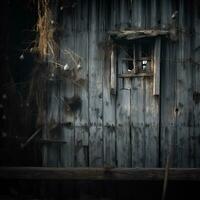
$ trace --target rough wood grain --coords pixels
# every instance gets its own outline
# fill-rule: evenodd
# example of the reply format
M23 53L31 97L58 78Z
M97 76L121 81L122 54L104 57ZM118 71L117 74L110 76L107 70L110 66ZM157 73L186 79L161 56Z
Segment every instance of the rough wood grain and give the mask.
M144 78L135 78L132 80L131 97L131 126L132 142L131 140L132 148L132 166L135 167L144 167L145 165L145 157L146 153L145 148L145 131L144 133L145 123L144 119L145 117L145 111L144 113L145 107L144 109L145 103L145 98L144 93L145 91Z
M177 52L178 52L177 59L179 61L177 64L177 106L178 111L177 112L177 144L178 148L177 151L178 167L184 167L189 166L190 159L190 155L189 147L190 141L189 137L193 131L192 127L193 125L193 119L192 114L193 110L192 105L193 105L192 82L191 64L190 60L191 56L191 38L187 36L183 31L179 37ZM189 2L188 4L182 0L181 0L179 6L180 10L179 15L179 26L182 31L186 30L190 28L190 20L185 20L185 14L191 15L189 7Z
M162 41L162 47L164 46L161 51L161 94L160 102L161 116L160 123L161 121L160 128L160 162L161 166L165 167L167 158L170 151L173 155L171 156L172 160L171 165L175 167L177 164L176 147L177 149L176 140L177 142L176 125L176 72L177 74L176 67L176 52L177 44L166 40L167 41ZM168 24L170 17L172 13L172 6L170 1L168 4L166 0L162 0L161 5L161 27L166 28Z
M155 43L154 51L153 68L154 73L153 82L153 95L160 95L160 62L161 46L161 40L160 38L156 38Z
M117 166L122 167L126 167L131 166L131 155L130 136L130 90L123 89L118 91L118 96L117 100L116 113L117 126L116 127L116 136L117 142L116 140L117 156Z
M60 166L65 167L67 167L74 166L74 162L75 154L74 150L75 148L75 143L74 138L75 140L74 117L74 112L71 111L67 105L65 101L66 98L73 98L74 94L74 85L73 80L69 79L70 78L65 78L64 74L62 76L62 77L60 89L60 100L61 104L60 113L60 122L65 125L60 128L61 139L64 141L68 141L67 144L61 146L59 154L60 156ZM75 41L74 18L74 12L73 14L69 16L64 11L63 15L63 19L64 18L62 26L63 30L67 30L69 31L65 32L60 42L60 50L61 52L60 57L60 61L63 65L63 66L67 64L70 65L70 61L66 55L66 52L69 50L73 52L75 52ZM64 72L62 68L60 73L61 73L65 73Z
M81 105L75 113L75 166L80 167L88 166L89 158L89 131L88 127L89 125L89 110L88 77L88 66L89 68L88 59L89 55L88 54L88 34L89 36L88 29L88 18L84 17L88 15L88 1L85 1L84 4L82 3L77 4L75 12L76 16L75 21L75 34L76 32L75 41L75 45L76 53L80 58L80 67L78 70L78 79L80 80L76 86L75 84L75 95L81 98Z
M200 134L200 130L199 132L200 126L200 78L200 61L199 57L200 53L200 34L198 34L200 31L200 25L199 10L197 6L195 5L199 5L199 2L195 0L194 9L194 19L193 17L194 25L194 29L196 34L194 35L193 40L193 53L192 58L194 59L194 63L191 66L193 70L192 72L193 84L193 107L194 119L194 127L193 134L189 137L191 137L191 155L193 163L191 165L195 167L199 167L200 165L200 156L199 158L200 146L199 142Z
M102 78L103 78L102 74L103 68L102 63L103 53L98 45L102 38L102 32L101 27L103 24L97 22L102 22L100 18L97 17L101 15L98 5L97 7L98 1L92 1L90 5L90 9L89 28L89 121L90 125L89 130L89 162L90 166L102 166L103 162L103 135L102 131L103 131L102 125L103 115L103 97Z
M167 30L153 30L147 29L149 30L126 30L114 31L110 32L110 35L114 37L116 39L121 39L132 40L144 38L148 38L160 36L167 36L170 32Z
M154 181L160 181L164 179L164 175L165 169L161 168L115 168L111 169L101 168L58 168L24 167L0 167L0 178L3 180L11 179L36 180L132 180L139 181L137 180ZM169 170L168 180L174 181L177 180L196 181L200 181L200 170L196 168L187 168L177 169L173 168Z
M110 65L110 90L112 94L116 94L116 73L117 75L116 70L116 53L114 49L113 48L111 52Z
M70 48L84 58L80 75L86 79L86 83L78 87L66 82L61 84L60 95L55 83L52 92L48 94L50 99L48 106L46 124L43 131L48 132L48 123L51 118L62 124L56 139L69 142L58 147L54 145L47 148L52 157L44 157L44 164L49 159L59 166L87 166L99 166L108 165L153 167L160 163L164 168L166 158L170 148L173 148L172 162L173 166L191 167L200 165L199 152L199 116L200 112L198 98L199 92L199 34L194 34L191 30L199 31L199 20L197 8L191 9L189 4L181 0L177 8L173 7L172 1L163 0L141 1L136 0L128 1L86 1L80 0L69 13L64 8L62 19L64 23L60 44L61 49ZM153 87L153 77L132 77L127 74L127 64L123 60L127 55L122 50L126 44L117 43L117 75L118 73L116 95L110 94L112 74L106 66L105 40L109 31L138 30L143 31L150 30L169 30L174 9L180 9L176 20L179 20L179 41L173 42L164 36L161 42L161 73L160 98L152 95ZM74 114L64 113L64 107L58 107L51 96L71 97L75 94L81 97L82 107ZM154 87L154 93L158 95L158 87ZM182 63L182 59L187 59L186 63ZM158 127L160 122L160 134ZM43 139L49 139L45 135Z
M145 99L144 108L145 118L144 122L145 136L145 167L158 167L158 163L159 153L158 155L159 149L159 103L159 98L156 97L152 95L153 84L153 80L148 78L147 78L143 81L145 81L144 86L145 84Z
M104 151L104 165L108 165L115 166L116 162L116 151L115 147L116 141L115 119L116 113L115 114L116 98L116 61L113 60L111 64L109 54L107 56L107 52L105 52L105 60L103 74L103 131ZM112 78L115 79L113 83L112 85Z

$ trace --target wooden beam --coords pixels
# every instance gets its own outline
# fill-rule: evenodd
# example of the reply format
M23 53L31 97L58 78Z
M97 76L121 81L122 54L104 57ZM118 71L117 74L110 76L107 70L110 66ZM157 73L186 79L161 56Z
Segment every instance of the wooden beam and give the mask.
M111 31L108 33L116 39L135 40L136 39L151 37L162 36L166 36L170 34L170 31L168 30L152 29L148 29L150 30L123 30L115 31Z
M11 179L34 180L133 180L137 181L141 180L150 181L163 181L165 172L165 168L151 168L153 169L147 168L57 168L35 167L0 167L0 179ZM200 181L200 168L172 168L174 169L169 169L168 180L177 180L196 181Z

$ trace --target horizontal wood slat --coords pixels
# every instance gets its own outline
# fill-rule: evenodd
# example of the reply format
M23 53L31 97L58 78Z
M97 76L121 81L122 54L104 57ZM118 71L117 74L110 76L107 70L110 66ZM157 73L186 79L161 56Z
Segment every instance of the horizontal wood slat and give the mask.
M133 180L137 181L141 180L150 181L160 181L164 179L164 175L165 169L163 168L57 168L35 167L0 167L0 179L14 179L33 180L31 179L38 180ZM200 181L200 168L171 168L169 172L168 180L179 180L196 181Z

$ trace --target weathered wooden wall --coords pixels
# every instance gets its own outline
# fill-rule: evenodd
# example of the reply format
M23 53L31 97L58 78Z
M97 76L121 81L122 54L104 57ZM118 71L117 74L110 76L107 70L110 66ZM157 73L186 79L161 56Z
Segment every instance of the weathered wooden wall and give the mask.
M200 30L199 1L194 1L174 0L109 0L78 0L74 5L59 12L62 34L60 44L61 51L68 48L75 52L82 57L81 70L81 75L85 82L78 86L69 80L49 83L49 101L47 107L47 125L52 121L60 124L56 132L50 131L46 125L44 137L61 139L67 142L66 144L49 144L44 148L43 163L48 166L62 166L66 167L73 166L89 166L94 167L101 166L134 167L158 167L165 166L168 151L172 152L173 167L200 167L200 130L199 126L200 116L200 68L199 58ZM116 94L110 92L110 75L109 58L104 46L108 31L130 28L150 29L155 28L165 28L169 26L172 14L178 9L177 21L178 25L178 39L175 43L168 39L161 39L161 87L160 96L153 96L153 84L152 77L118 78ZM66 112L60 101L65 97L72 97L77 94L82 100L82 105L77 112ZM118 74L124 70L124 63L120 60L124 56L118 51L117 66ZM64 57L60 57L60 62L64 64Z

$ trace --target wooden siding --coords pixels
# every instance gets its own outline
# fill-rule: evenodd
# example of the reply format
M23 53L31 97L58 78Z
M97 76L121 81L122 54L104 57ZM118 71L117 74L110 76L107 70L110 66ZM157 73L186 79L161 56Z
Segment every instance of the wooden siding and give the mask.
M199 54L200 32L199 2L182 0L173 1L165 0L145 0L78 0L73 8L65 9L59 13L61 24L62 35L60 39L60 47L61 51L69 48L82 58L80 73L85 82L80 85L75 85L69 80L48 83L49 87L47 111L47 124L53 121L59 124L58 132L52 133L48 128L44 129L44 136L50 139L55 138L68 142L65 144L57 144L47 145L44 149L44 165L49 166L73 167L82 167L86 166L95 167L107 166L126 167L164 167L169 151L172 154L172 167L200 167L199 125L200 119L200 85ZM175 23L170 16L178 9L176 20L178 31L178 41L173 41L165 37L161 38L160 75L160 92L158 87L156 93L161 95L153 95L153 77L117 78L116 93L112 91L111 81L110 52L105 48L109 31L131 28L138 29L164 29L168 28L170 23ZM69 98L75 95L81 98L82 106L75 112L66 112L60 101L65 97ZM118 57L114 61L117 67L117 74L124 72L126 65L121 59L125 56L120 50L114 54ZM64 59L61 55L60 61L63 65Z

